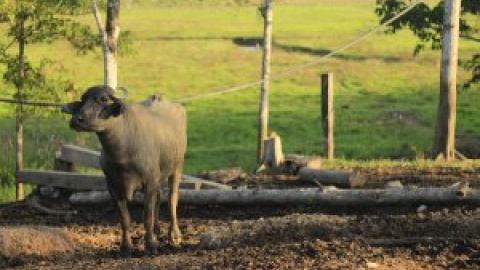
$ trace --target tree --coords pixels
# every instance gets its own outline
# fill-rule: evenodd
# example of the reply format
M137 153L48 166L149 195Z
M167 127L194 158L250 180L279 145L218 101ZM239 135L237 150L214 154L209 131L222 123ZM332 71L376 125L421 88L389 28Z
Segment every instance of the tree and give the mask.
M445 1L439 1L435 6L431 7L424 3L420 3L412 10L388 26L387 33L394 33L399 30L406 28L410 30L418 37L419 41L413 52L417 54L429 45L431 49L440 49L443 26L443 14ZM468 17L480 16L480 6L477 0L463 0L460 21L460 37L480 43L480 25L473 19L468 20ZM412 2L409 0L377 0L376 13L380 18L381 23L387 21L408 6ZM480 81L480 53L475 53L471 59L463 62L464 67L472 72L472 77L462 85L467 88Z
M447 10L445 1L439 1L436 6L431 7L424 3L420 3L408 13L397 20L390 24L387 32L394 33L399 29L408 28L418 37L419 41L413 53L417 54L429 44L431 49L441 49L442 45L442 34L444 30L449 30L444 28L444 10L448 11L453 8L453 2L448 2ZM433 149L433 157L437 158L440 157L450 160L454 158L454 141L456 98L455 87L447 91L445 89L445 82L442 77L440 96L435 133L435 139ZM460 19L458 20L460 35L464 38L470 39L480 43L480 39L475 37L480 33L480 29L478 24L474 25L473 20L467 18L476 15L480 13L480 5L478 5L478 0L463 0L462 5ZM411 1L401 0L377 0L377 6L375 11L381 19L381 22L385 22L397 14L411 4ZM462 85L465 88L469 88L474 84L480 82L480 53L475 53L470 60L464 61L463 66L468 70L472 70L472 75L470 79ZM450 24L456 24L456 22L447 22ZM448 15L445 11L445 16Z
M104 60L104 84L109 86L115 90L117 87L117 60L118 40L120 36L119 18L120 6L120 0L107 0L105 29L102 27L100 15L97 5L96 0L91 0L92 9L95 19L100 36Z
M40 65L36 66L27 59L26 45L42 42L49 42L61 38L65 38L78 49L83 51L93 48L95 41L89 27L76 22L66 15L72 15L85 12L86 8L81 0L68 0L64 1L46 0L3 0L0 4L0 23L6 24L7 36L13 40L8 44L0 44L1 49L0 62L6 66L6 71L3 78L6 83L14 86L16 90L14 97L19 100L23 100L33 97L47 96L59 100L58 88L53 81L47 78L48 68L52 66L52 62L46 59L42 60ZM23 168L23 120L28 112L21 104L17 104L16 111L16 173ZM23 199L23 187L18 182L18 173L17 176L17 199ZM15 44L19 45L15 53L9 53L9 49Z

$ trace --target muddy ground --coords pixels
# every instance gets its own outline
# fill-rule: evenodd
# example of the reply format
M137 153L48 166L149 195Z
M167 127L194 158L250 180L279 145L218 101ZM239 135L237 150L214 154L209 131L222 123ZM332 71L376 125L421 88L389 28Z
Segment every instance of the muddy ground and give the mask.
M473 206L441 206L417 205L359 208L312 206L206 206L180 205L179 211L180 225L184 239L182 246L177 248L166 245L167 217L166 207L162 208L162 225L161 246L157 255L146 255L143 248L142 208L135 206L131 207L134 222L131 229L135 248L132 258L122 259L117 256L120 234L115 211L108 205L69 208L77 214L56 216L44 214L24 204L0 206L0 231L16 231L21 237L32 240L26 246L27 255L8 255L8 246L1 249L0 268L15 269L212 269L480 269L480 208ZM400 168L385 170L373 169L361 170L367 177L369 187L379 187L392 180L399 180L405 185L428 186L447 186L462 180L469 180L473 187L480 185L480 170L444 169L431 169L421 170ZM314 183L304 183L281 177L252 180L242 184L259 188L278 187L311 187ZM68 242L62 250L47 254L52 249L48 245L61 246L31 233L51 229L60 229L62 235ZM46 201L46 205L68 207L65 202L58 202L54 205Z

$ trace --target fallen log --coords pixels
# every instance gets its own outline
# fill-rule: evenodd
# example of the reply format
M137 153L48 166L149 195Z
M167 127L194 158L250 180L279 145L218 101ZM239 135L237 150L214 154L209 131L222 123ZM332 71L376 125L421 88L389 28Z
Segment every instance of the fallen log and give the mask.
M196 204L203 205L207 204L248 205L256 205L263 204L268 205L305 204L309 205L314 204L334 206L363 206L398 205L416 205L423 204L430 205L473 204L480 204L480 190L469 189L465 190L454 188L428 188L406 189L367 189L359 190L309 188L307 189L289 189L241 190L180 190L179 200L181 204ZM71 204L93 204L109 202L110 198L108 192L104 192L98 191L93 198L84 193L79 193L73 194L70 198ZM143 203L143 197L139 192L134 198L133 203ZM162 197L167 198L165 189L164 193Z
M315 156L308 156L292 154L286 154L285 157L285 162L289 162L299 167L307 167L313 169L321 169L322 165L322 162L321 157Z
M336 170L318 170L305 167L300 169L299 174L300 180L314 181L316 183L323 185L332 185L340 187L348 188L359 187L365 185L365 179L362 175L353 173L348 171Z
M284 168L284 172L296 175L298 174L300 169L306 167L306 168L315 169L321 169L322 167L322 160L320 157L316 156L307 156L292 154L286 154L285 157L284 161L282 165Z
M441 242L463 242L472 239L470 238L468 239L460 237L412 237L408 238L391 238L369 239L365 240L370 246L377 247L402 247L415 246L419 244L431 244Z
M204 179L219 183L226 184L238 179L246 178L247 174L240 168L230 168L226 169L216 170L204 172L194 175L202 179Z
M75 210L69 211L71 210L59 210L48 208L40 204L39 200L37 196L33 196L30 200L27 201L27 204L31 206L33 208L43 213L51 215L72 215L76 214L76 211Z

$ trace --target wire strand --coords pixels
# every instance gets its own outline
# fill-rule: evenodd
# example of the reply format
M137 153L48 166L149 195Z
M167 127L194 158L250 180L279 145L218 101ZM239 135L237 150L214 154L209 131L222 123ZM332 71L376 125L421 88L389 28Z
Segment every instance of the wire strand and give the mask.
M423 0L417 0L409 5L409 6L393 17L378 26L377 26L358 38L326 54L315 60L284 71L276 75L271 76L271 80L278 80L320 63L333 56L355 45L368 38L375 33L381 30L407 13L419 4L423 2ZM256 81L250 82L220 90L176 99L173 101L180 102L187 102L206 98L229 93L237 92L243 90L262 84L265 80L261 79ZM27 105L49 107L47 106L60 107L64 104L59 103L39 102L20 100L0 98L0 102L9 103L14 103Z
M28 105L42 107L60 107L64 105L63 103L59 103L43 102L32 101L16 99L10 99L0 98L0 102L4 103L17 104Z
M379 31L407 13L417 5L424 1L419 0L414 2L395 16L388 20L382 24L374 28L360 37L355 40L344 45L325 55L314 61L309 62L305 64L292 68L281 73L276 75L271 76L271 80L278 80L305 69L318 64L335 55L357 44L371 36L373 34ZM265 81L262 79L257 81L252 82L217 91L204 94L200 94L184 98L177 99L176 102L183 102L195 100L218 95L240 91L250 87L259 85Z

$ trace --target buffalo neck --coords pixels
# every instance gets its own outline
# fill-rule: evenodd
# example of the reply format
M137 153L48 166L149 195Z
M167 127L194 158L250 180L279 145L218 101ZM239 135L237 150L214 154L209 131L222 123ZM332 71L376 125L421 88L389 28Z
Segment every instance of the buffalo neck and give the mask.
M107 125L103 131L96 133L99 140L102 146L103 152L107 155L113 158L120 158L127 149L126 148L125 140L131 136L130 132L132 129L127 126L128 121L125 121L126 115L122 113L122 115L115 117L110 118Z

